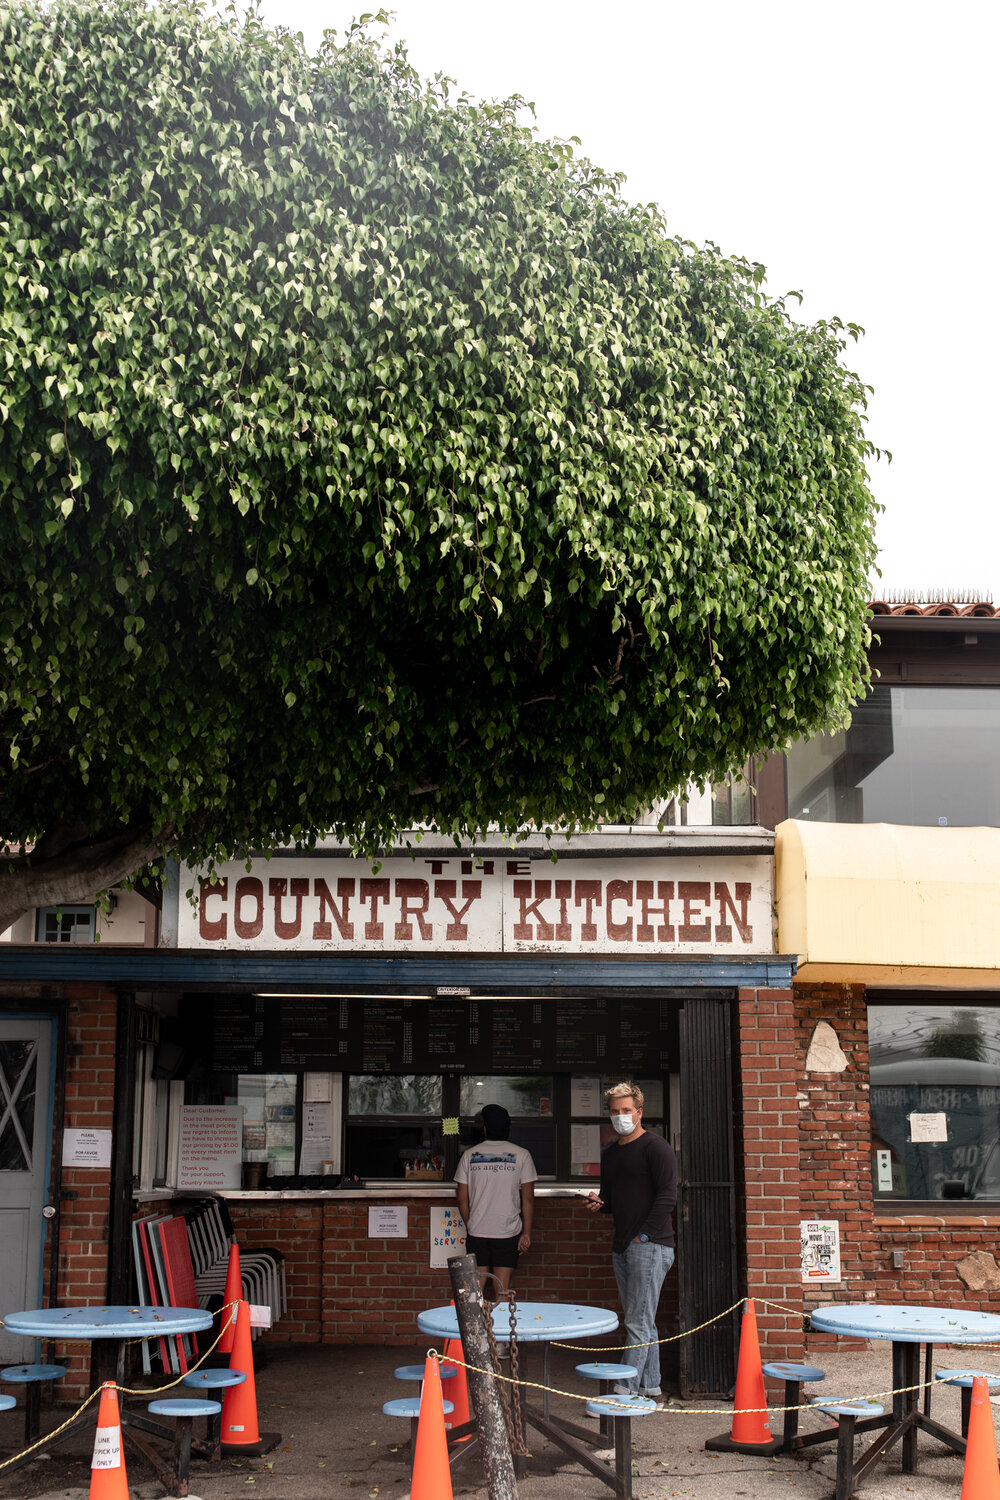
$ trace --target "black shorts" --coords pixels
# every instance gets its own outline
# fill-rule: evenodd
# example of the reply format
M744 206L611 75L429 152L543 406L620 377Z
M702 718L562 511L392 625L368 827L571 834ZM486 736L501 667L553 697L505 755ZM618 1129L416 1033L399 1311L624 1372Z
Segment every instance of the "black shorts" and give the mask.
M467 1234L466 1241L466 1253L475 1255L479 1269L516 1268L518 1264L518 1245L519 1235L507 1238L483 1237Z

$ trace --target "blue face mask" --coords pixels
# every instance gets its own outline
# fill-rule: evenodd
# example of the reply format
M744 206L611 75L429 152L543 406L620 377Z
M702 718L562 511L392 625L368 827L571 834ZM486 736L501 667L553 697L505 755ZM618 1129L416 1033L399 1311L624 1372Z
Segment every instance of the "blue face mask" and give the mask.
M634 1128L634 1116L630 1113L621 1113L610 1116L613 1127L618 1134L623 1135L630 1134Z

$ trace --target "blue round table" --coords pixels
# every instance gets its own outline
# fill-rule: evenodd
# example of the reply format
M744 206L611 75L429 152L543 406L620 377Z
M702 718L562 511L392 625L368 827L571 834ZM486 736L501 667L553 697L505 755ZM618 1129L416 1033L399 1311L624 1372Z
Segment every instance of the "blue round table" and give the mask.
M518 1302L516 1308L516 1335L518 1342L548 1343L557 1340L592 1337L602 1333L614 1331L618 1326L617 1315L605 1309L580 1305L527 1302ZM418 1315L418 1327L421 1332L440 1338L459 1338L457 1315L452 1305L430 1309ZM492 1318L494 1334L500 1342L509 1342L510 1328L508 1303L494 1305Z
M155 1306L76 1306L44 1308L3 1315L5 1329L14 1334L48 1340L76 1342L108 1342L111 1346L101 1363L104 1371L114 1370L115 1374L92 1374L93 1384L99 1384L103 1378L113 1378L120 1387L124 1382L124 1365L126 1344L135 1339L177 1336L211 1329L214 1320L211 1312L198 1308ZM140 1428L173 1441L173 1433L140 1414L127 1412L122 1404L120 1411L123 1436L136 1444L164 1477L159 1456L133 1429ZM62 1443L77 1430L94 1423L93 1409L88 1408L60 1430L56 1442ZM7 1463L12 1470L36 1456L30 1451Z
M616 1438L616 1466L612 1468L589 1451L597 1441L603 1446L608 1440L595 1429L587 1429L554 1415L550 1409L550 1347L553 1342L576 1342L618 1329L619 1321L615 1313L603 1308L582 1305L518 1301L515 1315L517 1345L544 1344L543 1405L539 1410L527 1398L527 1388L522 1384L518 1389L522 1421L534 1427L619 1494L631 1495L631 1458L628 1454L628 1474L623 1471L624 1455L618 1455ZM419 1314L417 1321L420 1332L442 1340L461 1337L455 1306L449 1305L429 1309ZM509 1304L499 1301L492 1309L492 1325L495 1338L499 1343L509 1343L511 1330ZM515 1458L515 1474L524 1473L525 1460Z
M892 1389L899 1393L892 1397L892 1414L859 1422L856 1428L882 1427L881 1435L854 1466L851 1482L856 1485L880 1456L901 1439L902 1468L905 1473L917 1472L917 1437L920 1430L926 1431L957 1453L965 1454L965 1439L930 1417L932 1384L925 1383L924 1407L921 1411L916 1388L921 1382L920 1347L925 1346L924 1382L932 1382L933 1344L975 1345L1000 1342L1000 1315L965 1309L902 1304L828 1304L810 1314L813 1329L841 1336L892 1342ZM854 1492L842 1485L838 1475L837 1500ZM807 1434L805 1440L823 1440L827 1434Z

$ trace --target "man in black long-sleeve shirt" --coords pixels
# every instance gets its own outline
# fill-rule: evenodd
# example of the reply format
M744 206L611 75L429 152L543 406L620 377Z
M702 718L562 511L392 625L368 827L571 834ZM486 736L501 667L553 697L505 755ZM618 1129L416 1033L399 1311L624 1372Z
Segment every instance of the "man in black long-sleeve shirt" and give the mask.
M618 1083L604 1094L617 1137L602 1154L600 1195L591 1193L585 1205L590 1212L611 1213L614 1221L613 1266L623 1308L626 1333L631 1347L624 1352L624 1361L637 1367L637 1376L615 1387L617 1393L658 1398L661 1393L658 1337L655 1319L662 1283L674 1260L673 1210L677 1199L677 1164L672 1147L661 1137L642 1127L643 1093L634 1083Z

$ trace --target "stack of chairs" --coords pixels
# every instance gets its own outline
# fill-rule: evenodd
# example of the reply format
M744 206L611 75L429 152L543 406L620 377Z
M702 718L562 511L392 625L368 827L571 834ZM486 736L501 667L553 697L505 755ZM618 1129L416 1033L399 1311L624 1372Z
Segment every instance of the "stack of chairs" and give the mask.
M234 1238L233 1226L224 1200L214 1195L206 1195L183 1204L199 1306L206 1308L221 1305L227 1274L230 1249ZM284 1257L279 1250L269 1247L246 1248L239 1244L242 1295L249 1303L270 1307L272 1326L287 1310L287 1284ZM252 1334L255 1338L262 1330L253 1327Z

